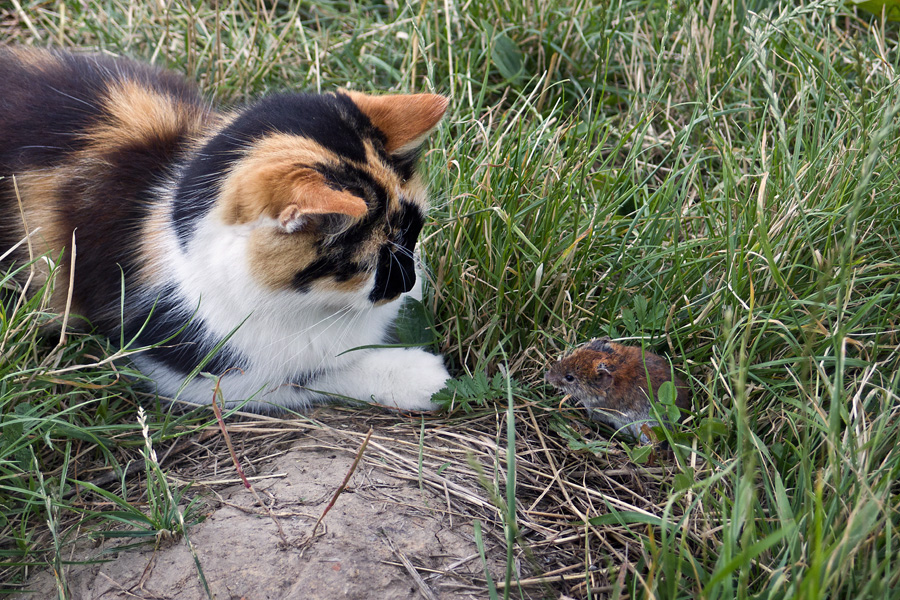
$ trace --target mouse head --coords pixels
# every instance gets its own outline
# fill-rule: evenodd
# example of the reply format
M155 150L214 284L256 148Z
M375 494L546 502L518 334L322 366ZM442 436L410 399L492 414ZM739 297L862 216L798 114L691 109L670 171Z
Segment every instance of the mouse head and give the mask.
M581 346L560 360L547 371L545 379L549 384L581 401L586 406L604 405L608 391L612 388L615 381L615 344L607 337L593 340Z

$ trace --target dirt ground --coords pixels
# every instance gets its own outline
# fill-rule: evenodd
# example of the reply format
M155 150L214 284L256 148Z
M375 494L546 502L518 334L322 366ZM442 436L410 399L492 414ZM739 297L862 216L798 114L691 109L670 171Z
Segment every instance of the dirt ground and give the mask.
M487 597L485 588L474 583L484 579L483 565L474 542L472 520L448 507L446 499L431 491L419 489L415 470L401 478L364 459L310 541L311 530L352 466L356 450L337 436L319 432L257 466L253 485L268 510L241 483L226 487L206 486L202 495L209 506L206 519L188 531L210 591L217 600L310 599L323 598L395 599L430 598L463 599ZM65 578L72 598L80 600L111 600L123 598L197 600L207 598L191 553L184 539L158 550L150 546L117 552L111 543L76 550L71 558L77 561L103 560L93 564L68 566ZM17 597L47 599L58 597L54 575L47 571L35 575L27 588L33 593ZM283 529L282 538L269 510Z
M156 449L163 470L177 486L193 483L188 494L201 500L205 519L187 530L197 558L196 562L184 537L155 549L152 544L124 550L135 539L91 541L83 529L75 547L64 546L62 578L72 600L154 600L385 599L481 599L489 597L485 567L475 540L475 522L480 522L488 572L499 588L506 579L507 549L504 505L507 449L505 415L499 411L486 411L460 420L402 415L382 411L326 408L306 418L278 419L256 415L230 421L227 430L256 495L241 485L220 429L214 425ZM644 555L639 545L621 543L627 524L585 525L590 519L613 509L659 516L666 506L658 482L671 475L667 464L638 469L612 445L599 451L575 450L549 426L550 414L525 404L516 413L516 540L512 547L514 597L526 599L603 597L628 582ZM53 571L35 572L25 587L32 592L14 598L48 600L59 597ZM140 453L119 460L139 467L129 475L129 501L136 507L145 502ZM346 478L369 429L374 432L347 486L311 539L312 528ZM92 511L111 510L108 500L81 490L75 504ZM90 482L109 468L74 475ZM197 576L201 571L209 586L208 596Z

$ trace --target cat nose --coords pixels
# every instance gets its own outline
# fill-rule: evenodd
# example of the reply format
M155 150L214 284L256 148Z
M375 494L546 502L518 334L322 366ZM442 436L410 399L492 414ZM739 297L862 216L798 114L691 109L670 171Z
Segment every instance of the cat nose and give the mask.
M415 284L416 278L414 263L411 252L393 252L391 246L385 246L380 252L374 287L370 295L370 300L374 303L394 300L402 294L411 290Z

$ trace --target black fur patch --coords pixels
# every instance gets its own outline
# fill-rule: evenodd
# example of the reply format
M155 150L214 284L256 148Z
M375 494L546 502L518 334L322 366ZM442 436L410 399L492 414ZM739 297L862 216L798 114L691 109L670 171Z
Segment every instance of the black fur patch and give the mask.
M19 212L11 176L36 167L47 167L60 162L69 154L85 145L77 133L96 120L101 111L100 103L95 100L97 86L103 84L86 65L76 62L74 70L54 65L51 69L40 70L24 65L12 51L0 48L0 159L0 249L5 249L19 241L17 216Z
M156 92L201 108L204 103L194 87L178 76L160 69L128 60L101 56L53 53L37 67L21 63L14 53L0 49L0 171L0 201L5 215L18 215L10 175L39 168L70 164L72 153L84 148L92 127L101 123L106 116L103 104L107 89L116 82L134 81ZM91 309L114 303L120 296L120 266L127 276L134 272L139 229L155 199L150 189L160 183L168 165L180 158L185 134L160 131L135 143L112 147L91 157L78 176L66 182L59 192L60 204L54 207L60 214L65 231L76 230L76 244L93 250L77 256L74 300L96 324L108 329L118 324L109 322ZM16 221L0 218L0 248L18 242Z
M384 246L380 251L374 286L369 298L374 302L381 300L391 300L412 289L416 279L413 254L418 237L424 224L424 219L418 207L405 201L401 201L401 210L394 228L394 235L390 244Z
M161 69L125 59L116 59L100 55L79 55L64 53L52 53L56 60L43 69L21 63L14 53L0 49L0 81L2 85L0 96L0 174L6 175L35 167L45 167L60 163L68 154L83 147L86 140L79 134L103 117L102 97L111 83L128 80L136 81L157 92L200 106L202 102L194 87L179 76Z
M307 387L317 379L328 372L322 368L313 372L308 372L298 373L289 378L286 383L289 385L299 387Z
M417 148L404 154L393 156L390 160L389 164L391 164L396 173L400 176L403 181L409 181L415 172L416 165L420 152L420 147Z
M90 198L90 202L64 202L59 208L67 228L75 231L77 247L108 250L78 253L76 261L76 276L73 298L78 306L87 307L104 301L108 303L120 297L122 271L128 281L142 266L141 259L137 254L142 227L155 201L153 187L161 182L170 163L178 157L183 148L184 140L180 135L160 135L140 143L115 148L100 157L107 162L110 176L106 173L98 173L95 178L71 180L61 198ZM94 322L108 331L117 325L118 314L112 317L104 315L103 319L113 322Z
M186 314L184 309L186 305L173 288L168 288L159 294L155 307L129 311L124 331L125 342L127 343L137 336L131 347L138 347L163 344L149 351L144 355L185 376L195 369L213 350L217 342L212 338L199 318L191 319L191 314ZM224 374L228 369L244 367L248 362L232 349L226 343L209 361L201 370L218 376Z
M613 348L609 345L611 341L609 337L605 336L604 337L597 339L591 341L588 346L589 349L600 352L613 352Z
M195 155L179 178L172 209L173 225L181 247L185 247L190 239L199 220L206 216L213 207L220 192L220 186L228 171L237 160L243 155L244 145L222 133L212 139Z
M295 275L292 284L297 291L305 293L309 291L312 283L316 280L332 276L338 282L347 281L366 269L362 266L351 261L352 248L343 247L331 253L318 259Z
M299 291L307 291L313 281L321 278L332 277L339 282L348 280L359 273L369 270L369 266L360 264L354 261L358 246L370 238L379 229L386 232L389 228L386 220L387 206L389 199L387 191L365 171L345 163L339 169L319 167L329 185L335 188L348 191L364 199L369 208L365 218L356 223L325 246L322 239L317 249L320 257L295 275L293 285Z

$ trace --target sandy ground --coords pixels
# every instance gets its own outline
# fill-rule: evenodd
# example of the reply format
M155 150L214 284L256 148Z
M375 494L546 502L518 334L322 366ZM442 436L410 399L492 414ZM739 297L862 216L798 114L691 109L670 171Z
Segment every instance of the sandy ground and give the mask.
M221 431L216 425L190 432L157 448L164 473L181 487L192 481L188 494L199 499L205 519L187 530L197 556L196 564L185 539L124 549L134 538L93 541L88 534L113 523L108 519L77 525L77 515L70 515L68 538L80 541L62 546L62 577L72 600L142 600L395 599L488 599L484 564L475 541L475 520L481 524L488 572L499 587L506 579L507 554L505 496L508 445L504 415L499 411L482 411L463 420L329 407L302 418L280 419L258 415L229 419L227 428L237 454L258 495L241 485ZM641 545L626 543L629 523L584 526L587 520L616 510L660 516L670 508L659 484L671 476L672 466L663 460L637 468L623 452L597 438L598 451L574 448L550 426L561 419L560 412L523 404L516 416L516 540L511 551L513 597L524 599L601 597L625 586L647 556ZM119 464L136 466L127 478L130 505L145 508L144 462L137 448L122 448ZM52 570L34 572L26 585L31 592L13 598L48 600L60 597ZM120 492L121 485L106 463L86 463L71 476ZM373 434L345 489L312 538L312 527L343 483L370 428ZM92 512L114 509L108 499L81 487L71 503ZM211 592L208 596L197 576L202 570ZM571 424L581 426L580 413L573 413Z
M368 599L444 598L449 599L485 598L483 566L473 539L472 519L454 512L444 498L417 485L415 470L410 477L399 477L364 459L311 541L310 531L349 471L355 454L349 444L346 451L322 446L321 437L299 442L286 452L259 465L254 488L281 524L287 544L283 540L272 518L243 485L204 489L201 493L209 506L206 519L188 532L213 597L218 600L309 599L353 598ZM68 565L65 577L72 598L79 600L150 599L200 600L206 598L189 548L183 539L166 547L119 551L109 542L89 548L78 547L71 559L107 561L88 565ZM51 571L38 572L28 587L33 592L16 598L56 599L56 582ZM499 573L501 566L492 564L492 570Z

